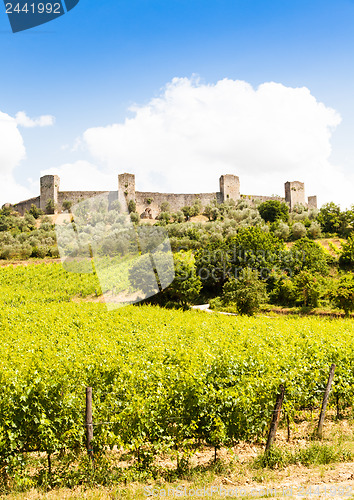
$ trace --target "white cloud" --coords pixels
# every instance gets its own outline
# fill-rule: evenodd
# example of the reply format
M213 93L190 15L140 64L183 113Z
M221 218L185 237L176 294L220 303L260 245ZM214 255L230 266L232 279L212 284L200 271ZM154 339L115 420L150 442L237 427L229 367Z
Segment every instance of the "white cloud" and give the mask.
M55 121L55 117L51 115L43 115L37 118L33 119L27 116L26 112L22 111L21 111L17 113L15 118L16 120L17 125L27 128L42 127L52 126L53 125Z
M200 83L197 79L175 78L162 90L160 95L144 105L130 108L132 115L123 122L86 130L75 144L76 155L81 150L91 153L92 161L80 161L45 170L41 174L54 173L61 175L62 190L117 190L117 173L127 172L136 173L137 190L176 192L214 192L218 190L218 178L222 173L239 174L242 194L284 194L284 182L296 180L305 182L307 195L318 194L320 204L333 200L345 207L353 203L354 176L346 173L330 162L332 134L342 119L336 111L317 101L307 88L292 88L272 82L265 83L255 89L246 82L225 79L209 85ZM20 111L15 119L0 113L0 172L3 180L0 190L14 201L25 197L18 194L22 188L14 183L11 173L25 155L23 141L17 126L27 124L38 124L42 118L33 121Z
M284 182L292 179L306 182L307 195L318 194L320 203L332 200L340 202L345 206L354 201L352 197L353 178L347 179L342 171L330 163L331 145L331 135L342 119L336 111L317 101L307 88L290 88L273 82L265 83L254 89L247 82L224 79L213 85L205 85L194 79L176 78L168 84L159 97L152 99L147 105L130 108L134 115L123 122L86 130L81 140L96 161L112 172L131 172L137 174L137 188L143 190L162 190L176 192L190 192L217 191L218 176L225 173L240 175L241 191L245 194L284 194Z
M53 167L41 171L40 175L59 175L60 179L60 189L63 191L83 191L87 190L110 191L116 191L118 188L118 177L117 172L104 173L95 165L87 161L80 160L73 163L69 163L62 165L59 167Z
M16 182L13 176L13 171L25 157L26 153L22 137L17 127L16 120L5 113L0 112L0 192L0 207L2 203L28 198L30 192L25 188L17 183Z

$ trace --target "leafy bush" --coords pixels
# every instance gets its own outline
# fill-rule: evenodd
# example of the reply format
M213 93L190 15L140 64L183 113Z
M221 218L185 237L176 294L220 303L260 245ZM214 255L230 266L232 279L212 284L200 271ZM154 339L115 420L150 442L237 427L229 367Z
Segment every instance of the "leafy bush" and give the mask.
M238 314L253 315L260 310L260 306L268 299L265 283L258 278L258 273L248 270L239 278L230 278L225 284L223 288L223 301L226 305L235 304Z
M324 275L328 274L329 270L327 255L323 248L316 242L307 238L302 238L294 243L289 252L289 268L293 274L296 274L302 270L307 270L320 273Z
M171 285L167 288L166 292L171 300L176 301L185 307L190 303L193 303L198 297L202 287L201 278L196 273L195 263L193 254L189 251L187 252L181 251L175 254L174 253L175 271L175 278Z
M265 232L259 227L250 227L240 228L237 233L226 238L224 238L222 233L217 231L218 229L217 223L210 223L213 231L208 238L203 246L196 254L196 263L197 271L203 281L203 287L211 291L215 294L221 293L222 287L230 275L236 277L240 270L248 268L254 269L260 272L262 278L266 278L274 268L283 266L283 258L286 252L284 242L279 239L272 233Z
M131 215L131 213L135 213L136 211L136 205L135 201L131 199L130 201L129 199L128 206L128 211Z
M171 214L168 212L162 212L158 215L157 220L164 222L166 224L168 224L170 222L171 218Z
M263 268L272 268L282 258L281 254L284 250L284 243L273 234L264 231L258 227L249 227L240 229L235 237L228 240L227 244L230 254L233 258L237 267L253 267L259 270Z
M71 202L73 201L65 200L64 199L62 206L63 204L63 209L67 211L70 211L71 208L73 203Z
M196 200L192 206L184 206L181 210L184 215L186 220L187 220L191 217L193 217L199 215L202 209L201 202L199 199L196 199Z
M177 211L179 212L174 213L171 215L173 222L178 223L182 223L184 220L184 216L182 211Z
M307 232L305 225L300 222L296 222L298 223L294 223L292 227L292 235L295 240L297 240L306 236Z
M205 207L204 211L204 215L208 217L209 219L209 221L216 221L218 218L220 214L220 212L218 208L215 205L209 204Z
M320 210L317 217L317 220L320 224L323 232L328 233L335 233L341 235L345 235L348 229L348 225L353 224L353 209L345 211L341 211L339 206L332 202L331 202L324 205Z
M349 236L347 242L342 244L342 252L339 259L339 263L341 267L349 269L354 269L354 235L350 235L352 236Z
M192 207L190 206L183 206L181 210L184 215L186 221L187 220L192 216Z
M301 271L294 279L294 287L296 295L297 302L301 305L313 308L319 306L320 290L320 284L319 280L308 271Z
M321 226L318 222L314 221L313 221L309 227L307 233L308 231L308 235L313 239L316 239L321 237Z
M274 231L274 233L278 238L283 240L286 241L289 239L290 233L290 229L288 225L284 222L280 222L277 226L277 227Z
M43 258L48 255L49 251L49 247L43 245L40 245L32 247L31 257L40 258L40 259Z
M223 301L221 297L216 297L212 299L210 299L209 304L211 310L216 310L221 309L224 305Z
M337 288L330 294L331 298L336 306L337 307L344 310L346 316L350 315L350 312L354 311L354 274L348 274L341 277L338 284Z
M291 307L295 305L296 301L296 293L293 281L285 274L279 276L275 275L268 280L268 287L271 280L269 299L272 304L274 304Z
M278 220L281 220L285 222L289 221L289 209L287 204L278 200L268 200L268 201L261 203L258 208L260 214L263 219L267 222L274 222Z
M40 216L44 214L44 212L39 208L36 205L32 204L31 204L30 210L27 212L29 213L36 219L38 219Z
M49 198L47 201L45 208L47 214L54 214L55 206L54 200Z
M140 222L140 218L138 213L136 212L131 212L130 214L130 218L133 223L138 224Z
M163 212L169 212L170 210L170 204L166 201L165 201L161 203L160 207L160 211Z
M200 199L198 198L197 198L191 208L191 216L196 216L200 214L202 209L202 204Z

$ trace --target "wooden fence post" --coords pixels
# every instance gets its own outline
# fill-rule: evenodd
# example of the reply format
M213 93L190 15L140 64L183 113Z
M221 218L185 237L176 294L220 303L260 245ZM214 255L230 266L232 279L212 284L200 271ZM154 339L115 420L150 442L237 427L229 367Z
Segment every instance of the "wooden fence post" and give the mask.
M321 411L319 420L318 425L317 434L319 439L322 439L323 427L325 416L326 409L329 397L331 386L334 376L336 365L332 363L330 370L329 376L326 388L323 399Z
M278 394L275 406L273 413L271 425L266 446L265 451L268 451L272 445L274 441L276 433L280 418L282 406L283 401L285 392L285 387L282 383L279 388L279 394Z
M86 436L87 440L86 441L87 451L89 456L92 461L93 459L93 452L92 447L93 433L92 410L92 387L87 387L86 390Z

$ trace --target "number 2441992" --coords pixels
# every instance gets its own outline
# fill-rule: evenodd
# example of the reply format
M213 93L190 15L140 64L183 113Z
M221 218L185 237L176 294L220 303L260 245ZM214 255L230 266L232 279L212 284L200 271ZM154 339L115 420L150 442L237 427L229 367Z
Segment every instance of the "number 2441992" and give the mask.
M39 4L31 3L26 3L21 6L18 2L17 4L7 3L6 6L6 13L8 14L19 13L17 14L24 13L31 13L36 14L34 13L45 14L61 14L61 3L37 3Z

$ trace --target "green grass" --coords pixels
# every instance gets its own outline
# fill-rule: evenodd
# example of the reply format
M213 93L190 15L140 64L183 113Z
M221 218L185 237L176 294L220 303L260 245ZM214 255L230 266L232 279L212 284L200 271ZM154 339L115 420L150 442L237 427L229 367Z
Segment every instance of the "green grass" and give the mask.
M351 451L345 447L331 444L332 445L316 443L312 443L309 447L292 450L273 447L268 451L261 454L255 459L255 468L264 468L266 467L271 469L278 468L284 468L290 465L295 465L295 464L307 466L314 465L324 465L339 462L349 462L353 460L353 455Z

